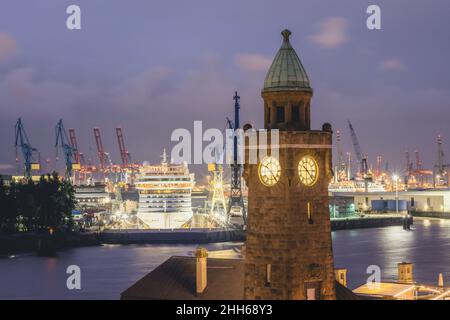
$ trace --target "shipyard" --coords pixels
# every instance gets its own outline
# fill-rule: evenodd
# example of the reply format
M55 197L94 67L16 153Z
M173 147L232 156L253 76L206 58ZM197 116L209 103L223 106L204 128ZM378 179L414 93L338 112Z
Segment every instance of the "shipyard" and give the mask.
M161 151L160 162L152 164L148 161L132 162L130 152L126 147L122 127L115 128L120 160L114 163L110 157L110 152L104 150L99 127L92 129L98 158L87 161L78 145L75 129L71 128L66 132L61 119L57 126L56 148L62 148L65 166L65 178L70 180L74 186L77 207L72 212L74 219L83 230L101 231L122 230L172 230L189 230L206 228L245 229L245 217L247 210L247 188L241 172L243 165L232 161L228 164L223 160L226 147L219 152L213 149L217 161L204 164L208 173L200 179L208 183L196 182L195 173L190 173L187 161L175 165L165 149ZM430 169L424 168L418 151L415 151L415 162L410 159L409 152L405 152L405 164L403 170L392 172L381 155L376 156L374 164L363 151L352 123L348 121L349 133L354 150L344 152L341 147L342 133L337 130L335 138L336 156L333 162L333 176L328 186L330 216L332 220L347 219L351 223L357 219L377 218L398 224L398 218L406 215L444 219L450 217L450 191L448 178L450 165L446 163L442 136L438 136L436 146L436 164ZM16 122L16 157L18 168L24 167L24 175L1 175L5 184L20 183L26 176L37 182L45 174L42 163L36 162L38 150L31 146L21 119ZM226 119L227 127L238 129L240 108L239 97L236 92L229 110L236 116L234 120ZM20 149L24 160L19 160ZM182 242L184 237L175 236Z
M281 1L238 3L168 4L158 0L127 5L121 0L111 0L109 6L84 1L62 8L44 0L46 12L35 9L41 20L30 33L8 15L0 14L0 199L0 300L148 300L150 309L166 315L205 317L251 315L261 317L300 310L293 301L349 300L356 304L363 300L412 300L450 300L450 131L447 120L450 78L447 71L449 21L442 8L411 1L407 20L401 6L385 3L362 6L323 0L327 4ZM21 6L11 3L7 7L16 13Z

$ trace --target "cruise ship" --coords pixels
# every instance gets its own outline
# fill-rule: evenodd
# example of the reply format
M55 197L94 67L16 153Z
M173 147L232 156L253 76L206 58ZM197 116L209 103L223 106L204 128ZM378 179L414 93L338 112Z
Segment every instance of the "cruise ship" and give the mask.
M370 181L366 182L362 180L346 180L348 181L332 182L330 183L328 188L329 192L382 192L386 191L384 185L376 181Z
M194 174L189 172L187 164L172 164L168 162L165 150L164 151L161 164L157 165L143 164L137 177L135 184L139 194L139 199L137 216L145 226L151 229L172 229L181 228L193 217L192 202L192 190L195 183L194 178Z

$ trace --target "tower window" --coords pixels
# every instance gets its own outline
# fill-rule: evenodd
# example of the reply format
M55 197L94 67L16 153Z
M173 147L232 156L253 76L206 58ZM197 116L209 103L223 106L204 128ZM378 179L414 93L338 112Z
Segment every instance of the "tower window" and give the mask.
M309 282L305 283L306 291L306 296L307 300L320 300L321 283L316 281L317 282Z
M276 111L277 123L280 123L285 121L285 118L284 107L276 107Z
M308 202L307 205L307 215L309 224L313 224L312 213L312 206L310 202Z
M272 269L271 268L271 264L267 264L266 267L266 273L265 286L268 287L271 285L271 278L272 274L271 273Z
M295 122L299 122L300 120L300 107L298 105L294 105L293 107L292 105L292 121Z

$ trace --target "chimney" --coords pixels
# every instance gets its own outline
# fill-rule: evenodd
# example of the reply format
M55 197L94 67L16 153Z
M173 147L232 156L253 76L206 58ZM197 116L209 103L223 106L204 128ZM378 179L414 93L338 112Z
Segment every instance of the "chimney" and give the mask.
M335 274L335 278L337 282L339 282L342 286L347 287L347 269L343 268L338 268L334 270Z
M438 283L438 287L443 288L444 286L443 274L441 273L439 274Z
M204 248L197 248L196 253L196 293L198 294L202 294L206 288L207 286L207 261L208 251Z
M403 262L398 264L398 282L401 283L412 283L414 282L413 277L413 263Z

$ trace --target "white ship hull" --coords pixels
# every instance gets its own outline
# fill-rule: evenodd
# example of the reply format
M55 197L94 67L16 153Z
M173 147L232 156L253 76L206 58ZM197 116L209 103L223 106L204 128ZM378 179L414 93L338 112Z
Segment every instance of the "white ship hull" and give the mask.
M136 188L139 193L139 203L137 216L146 227L152 229L174 229L181 228L193 217L192 204L192 191L194 184L194 175L189 173L187 165L174 165L167 163L164 155L163 162L159 165L144 165L136 181Z
M183 212L169 213L165 212L145 213L139 212L137 216L143 223L151 229L175 229L182 228L185 223L191 219L193 215L192 211L188 212Z

